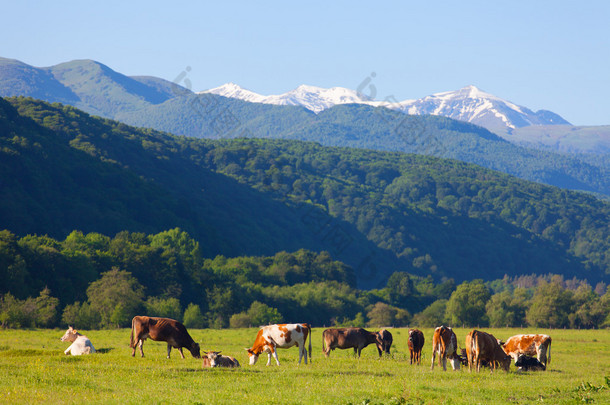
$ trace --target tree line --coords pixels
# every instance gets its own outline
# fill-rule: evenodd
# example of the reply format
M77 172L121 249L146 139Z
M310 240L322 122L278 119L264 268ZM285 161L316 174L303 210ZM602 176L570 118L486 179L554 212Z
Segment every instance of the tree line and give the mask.
M448 324L459 326L523 326L561 328L604 328L610 326L610 289L601 281L593 287L584 280L565 279L560 275L508 277L486 282L482 280L465 281L458 285L452 278L436 282L431 276L421 277L402 271L394 271L383 288L368 290L356 289L354 269L333 259L327 251L318 253L302 249L292 253L280 252L272 256L203 258L198 242L185 232L177 228L156 234L122 232L111 238L97 233L74 231L63 240L31 235L19 238L7 230L0 231L0 322L4 328L75 326L85 329L126 327L134 315L166 316L183 321L187 327L204 328L249 327L268 323L305 321L317 326L342 325L372 327L418 325L424 327Z

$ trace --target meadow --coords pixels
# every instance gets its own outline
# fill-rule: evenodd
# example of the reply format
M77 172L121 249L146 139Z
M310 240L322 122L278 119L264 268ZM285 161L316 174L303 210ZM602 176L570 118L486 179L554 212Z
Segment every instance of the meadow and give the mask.
M201 360L192 358L186 349L184 359L173 349L171 359L166 359L166 343L147 340L144 346L145 358L132 358L129 346L130 329L81 331L92 340L98 352L87 356L67 356L62 353L70 344L59 341L65 330L0 330L0 403L143 403L147 404L168 403L202 404L206 403L343 404L409 404L448 403L525 404L540 402L556 404L571 403L610 403L610 332L606 330L539 330L530 332L547 333L552 336L552 360L548 371L521 373L512 365L509 373L484 371L470 374L467 369L443 372L439 366L430 371L432 329L423 329L426 339L421 366L410 365L407 344L407 329L390 329L394 337L392 357L379 359L374 345L365 348L360 359L354 358L351 350L334 350L328 359L322 355L322 328L314 328L313 333L313 363L297 365L298 353L296 348L278 351L281 366L266 366L266 356L261 357L256 365L249 366L244 348L251 347L257 329L191 330L191 334L204 350L219 350L238 359L243 367L236 369L202 369ZM503 339L524 331L515 329L484 329ZM461 347L468 330L457 328L456 333Z

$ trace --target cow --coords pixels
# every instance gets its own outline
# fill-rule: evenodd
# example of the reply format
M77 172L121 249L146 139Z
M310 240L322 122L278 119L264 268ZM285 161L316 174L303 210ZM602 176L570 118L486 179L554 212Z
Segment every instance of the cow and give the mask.
M218 367L223 367L234 368L241 367L239 363L234 357L221 355L219 351L211 351L205 352L204 350L205 358L204 356L203 367L209 367L213 368Z
M144 357L143 348L143 344L147 337L155 341L163 341L167 342L167 357L169 360L172 347L177 348L182 358L184 359L182 348L187 348L191 353L194 358L200 358L200 345L194 341L183 324L175 320L167 318L142 316L135 316L132 320L130 347L132 348L132 357L135 356L136 348L139 345L141 357Z
M299 324L282 324L268 325L261 328L258 332L254 342L252 348L247 348L249 359L249 365L255 365L260 354L267 351L268 357L267 367L271 362L271 357L273 356L278 366L280 365L276 350L278 348L289 348L296 345L299 349L299 366L303 357L307 365L307 351L305 344L309 335L309 358L311 363L311 327L306 323Z
M85 336L81 334L70 325L68 329L65 333L60 339L63 342L67 341L72 343L64 352L67 356L68 354L75 355L81 355L86 354L95 353L96 351L90 340Z
M538 359L521 354L518 358L515 364L519 371L545 371L546 369L545 365L541 363Z
M472 330L467 336L465 340L470 372L474 368L479 372L484 360L488 361L492 372L500 366L508 373L511 361L511 357L506 354L494 336L483 331Z
M362 328L354 327L349 327L347 328L332 328L326 329L323 333L323 350L325 357L329 357L330 351L337 348L342 349L354 348L354 355L361 356L361 350L370 344L376 344L380 357L383 350L383 343L379 332L371 332Z
M536 357L539 362L547 368L551 361L551 346L552 340L550 336L542 334L522 334L510 337L505 343L501 343L504 351L516 362L521 354L532 357Z
M408 334L409 334L408 341L408 346L410 353L410 364L416 363L417 365L421 365L421 353L425 342L425 338L423 332L417 329L409 329Z
M457 353L457 338L451 327L441 326L435 329L432 342L433 348L431 366L431 371L434 367L436 357L437 353L439 357L439 366L442 365L444 371L446 371L446 365L447 359L449 359L453 370L460 370L460 357Z
M391 333L387 329L383 329L378 332L377 341L377 347L380 358L384 352L390 356L390 349L393 342L393 337Z

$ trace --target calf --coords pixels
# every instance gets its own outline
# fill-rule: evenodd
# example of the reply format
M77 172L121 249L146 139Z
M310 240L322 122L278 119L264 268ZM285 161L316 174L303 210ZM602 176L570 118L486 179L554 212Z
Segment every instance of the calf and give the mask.
M259 330L252 348L247 349L249 358L249 364L254 365L257 361L260 354L267 351L268 357L267 366L270 366L272 354L275 359L278 366L280 365L276 350L278 348L289 348L296 345L299 349L299 358L298 365L303 357L307 365L307 351L305 344L309 335L309 354L311 362L311 327L305 323L300 324L281 324L264 326Z
M228 356L220 355L221 351L215 352L217 351L211 351L207 352L203 352L205 355L203 365L203 367L212 367L210 368L219 367L224 367L233 368L240 367L239 363L234 357Z
M474 367L478 373L484 361L488 361L492 372L500 366L507 372L509 371L511 359L503 350L495 337L492 335L481 331L473 330L466 336L466 347L470 372Z
M542 334L522 334L510 337L502 346L503 350L516 361L518 360L519 356L523 354L527 356L536 357L539 362L545 366L545 369L551 361L551 346L552 340L550 336Z
M439 357L439 366L441 365L446 372L446 363L448 358L454 371L460 369L460 357L457 353L457 339L455 334L450 327L440 326L435 329L433 336L433 349L431 367L431 371L434 367L436 357L437 353Z
M75 355L81 355L86 354L95 353L96 351L90 340L86 336L82 335L70 325L68 329L65 333L60 340L63 342L67 341L72 343L64 352L67 356L68 354Z
M519 371L545 371L546 369L545 365L541 363L538 359L524 355L520 355L515 363L515 365Z
M378 334L377 338L377 342L376 342L379 355L380 358L383 352L390 356L390 349L393 342L393 337L391 333L387 329L382 329L376 334Z
M326 329L323 333L323 351L326 357L329 357L330 351L337 348L342 349L354 348L354 355L358 355L360 357L362 349L372 343L376 344L380 355L381 355L383 345L380 339L379 333L368 331L362 328L351 327L347 328L332 328Z
M194 341L187 331L184 325L174 319L143 316L135 316L132 320L132 324L130 346L132 349L132 356L135 356L136 348L139 345L141 357L144 357L143 348L144 340L149 337L154 341L163 341L167 342L167 358L170 358L170 354L172 347L177 348L183 360L184 356L182 349L184 347L188 349L194 358L200 358L200 349L199 344Z
M409 329L408 347L410 352L410 364L416 363L417 365L421 365L421 354L425 341L423 332L417 329Z

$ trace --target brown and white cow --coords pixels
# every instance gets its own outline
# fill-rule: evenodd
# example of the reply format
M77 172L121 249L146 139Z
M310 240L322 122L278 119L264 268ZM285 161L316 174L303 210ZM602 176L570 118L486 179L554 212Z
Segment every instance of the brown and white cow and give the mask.
M410 353L410 364L416 363L417 365L421 365L421 353L425 342L425 338L423 332L417 329L409 329L408 333L409 335L408 342L408 346Z
M130 346L133 350L131 355L135 357L136 347L139 345L141 357L144 357L143 348L144 339L150 338L154 341L163 341L167 342L167 358L170 358L170 354L172 347L177 348L182 358L184 359L182 348L187 348L195 358L200 358L200 345L194 341L187 331L186 327L178 321L168 318L141 316L135 316L132 320L132 324Z
M239 363L234 357L221 355L219 351L210 351L206 352L202 352L206 355L203 359L203 367L211 367L209 368L222 367L234 368L241 367Z
M552 340L550 336L543 334L523 334L510 337L502 346L503 350L516 362L520 354L532 357L536 357L539 362L547 368L551 361L551 346Z
M453 370L457 370L460 369L460 357L457 353L457 338L451 327L441 326L435 329L432 343L433 347L431 367L431 371L434 367L435 360L437 354L439 357L439 366L441 365L446 372L446 367L447 359L449 359Z
M390 349L392 345L393 341L393 337L390 331L386 330L387 329L383 329L378 332L377 340L377 347L379 356L381 357L383 353L390 355Z
M60 339L63 342L67 341L73 343L63 352L66 354L77 355L81 355L86 354L95 353L96 351L90 340L85 336L81 334L70 325L68 329L65 333Z
M470 372L474 367L478 373L485 360L489 363L492 372L500 366L508 373L511 361L511 357L505 353L495 337L488 333L476 330L472 330L467 336L465 341Z
M329 357L330 351L336 349L345 349L354 348L354 355L361 356L361 350L370 344L376 344L381 357L383 346L379 332L371 332L359 327L349 327L347 328L332 328L326 329L323 333L323 351L326 357Z
M276 350L278 348L289 348L296 345L299 349L299 358L298 365L303 357L307 365L307 351L305 344L309 335L309 356L311 362L311 327L306 323L300 324L279 324L264 326L258 332L252 348L247 349L249 358L249 364L254 365L257 361L260 354L267 351L268 357L267 367L271 362L271 356L274 357L278 366L280 365Z

